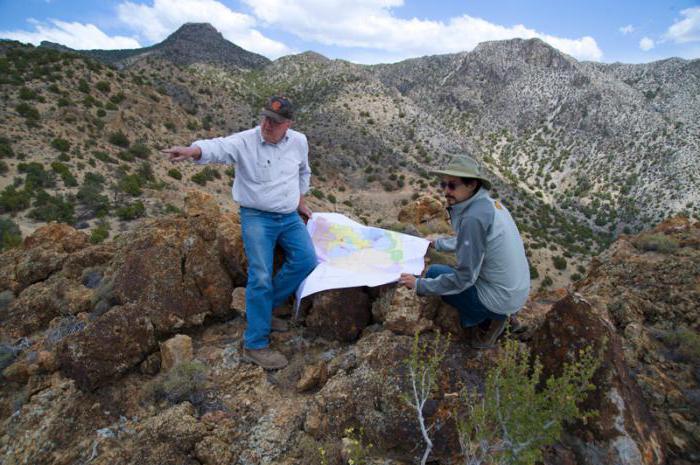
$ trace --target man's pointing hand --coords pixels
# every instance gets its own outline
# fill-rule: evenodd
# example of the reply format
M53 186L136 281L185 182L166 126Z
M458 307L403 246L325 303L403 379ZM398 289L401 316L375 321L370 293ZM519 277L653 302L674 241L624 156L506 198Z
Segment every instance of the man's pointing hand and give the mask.
M175 162L186 160L199 160L201 157L201 150L198 146L184 147L180 146L176 146L166 149L162 150L161 153L168 155L170 161Z

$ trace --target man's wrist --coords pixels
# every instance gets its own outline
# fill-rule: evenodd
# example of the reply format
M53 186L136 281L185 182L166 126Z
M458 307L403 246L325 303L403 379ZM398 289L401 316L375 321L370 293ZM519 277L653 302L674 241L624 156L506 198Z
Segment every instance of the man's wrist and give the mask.
M198 161L201 159L202 155L202 151L200 147L196 145L193 145L189 147L194 150L193 151L191 157L192 161Z

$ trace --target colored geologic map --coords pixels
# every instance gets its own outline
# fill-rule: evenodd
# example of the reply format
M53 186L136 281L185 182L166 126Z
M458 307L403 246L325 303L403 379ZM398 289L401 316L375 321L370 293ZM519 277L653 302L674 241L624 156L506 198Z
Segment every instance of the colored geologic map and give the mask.
M297 292L297 303L305 296L327 289L363 286L375 286L397 281L401 273L420 274L424 267L424 256L430 241L424 239L379 228L365 226L337 213L315 213L306 226L314 244L319 264L299 288Z

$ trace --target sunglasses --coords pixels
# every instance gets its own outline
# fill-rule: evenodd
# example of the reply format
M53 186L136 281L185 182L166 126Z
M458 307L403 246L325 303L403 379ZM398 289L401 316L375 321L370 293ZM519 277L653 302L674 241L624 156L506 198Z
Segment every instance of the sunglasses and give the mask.
M448 190L452 191L456 190L459 186L464 185L461 183L457 183L453 181L447 181L449 182L442 181L441 183L440 181L440 186L443 190L447 188Z

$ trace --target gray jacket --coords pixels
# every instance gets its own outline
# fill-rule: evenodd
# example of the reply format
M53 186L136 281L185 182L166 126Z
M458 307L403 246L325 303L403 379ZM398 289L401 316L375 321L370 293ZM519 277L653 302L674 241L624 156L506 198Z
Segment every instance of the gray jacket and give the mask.
M444 274L432 279L422 278L417 280L416 291L419 295L451 295L460 293L471 286L475 286L480 301L493 312L508 315L516 312L523 306L527 299L530 287L529 267L519 232L509 212L498 200L490 198L488 191L482 188L472 197L449 208L451 223L457 236L437 239L435 246L437 251L455 251L457 258L457 266L454 274Z

